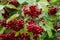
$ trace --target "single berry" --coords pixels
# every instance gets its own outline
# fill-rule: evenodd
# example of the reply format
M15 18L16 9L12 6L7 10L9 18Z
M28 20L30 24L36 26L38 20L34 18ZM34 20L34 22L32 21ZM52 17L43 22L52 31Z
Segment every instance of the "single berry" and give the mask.
M49 2L50 2L50 0L46 0Z

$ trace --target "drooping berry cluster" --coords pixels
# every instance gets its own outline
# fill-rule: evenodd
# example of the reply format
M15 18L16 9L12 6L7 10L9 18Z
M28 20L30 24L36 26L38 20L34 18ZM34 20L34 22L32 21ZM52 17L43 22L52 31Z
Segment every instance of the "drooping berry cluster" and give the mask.
M27 26L28 32L32 32L34 34L41 34L43 32L43 28L40 27L40 26L33 24L28 24Z
M22 27L23 29L23 26L24 20L22 19L18 19L20 20L11 21L8 23L6 23L6 27L9 28L14 29L12 30L19 31Z
M15 37L15 32L12 32L8 34L0 34L0 38L2 38L2 40L19 40L19 37Z
M42 10L43 9L37 9L36 5L32 5L28 7L28 6L25 5L23 8L24 13L26 16L26 14L31 16L32 17L37 17L41 14Z

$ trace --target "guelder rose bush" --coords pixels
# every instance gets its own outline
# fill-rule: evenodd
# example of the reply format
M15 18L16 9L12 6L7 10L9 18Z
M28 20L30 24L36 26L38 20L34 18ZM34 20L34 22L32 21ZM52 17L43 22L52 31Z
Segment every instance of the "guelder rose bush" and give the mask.
M0 40L60 40L60 0L0 0Z

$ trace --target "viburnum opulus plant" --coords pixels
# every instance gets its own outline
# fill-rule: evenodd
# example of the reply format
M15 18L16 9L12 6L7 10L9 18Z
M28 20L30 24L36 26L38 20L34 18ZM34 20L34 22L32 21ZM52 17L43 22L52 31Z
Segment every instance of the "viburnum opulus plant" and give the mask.
M0 40L60 40L60 0L0 0Z

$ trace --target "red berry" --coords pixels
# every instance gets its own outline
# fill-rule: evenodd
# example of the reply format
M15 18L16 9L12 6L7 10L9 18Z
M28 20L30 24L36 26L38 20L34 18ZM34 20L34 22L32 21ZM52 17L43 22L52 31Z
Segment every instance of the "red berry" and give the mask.
M49 2L50 2L50 0L46 0Z
M28 20L28 24L33 24L35 22L32 18L31 20Z
M38 36L38 34L34 34L34 35L33 39L37 40Z
M26 34L22 33L24 34L21 34L21 38L25 40L30 40L29 36L26 32Z
M53 27L57 30L58 29L60 29L60 27L58 26Z
M10 4L12 4L16 6L18 6L18 4L17 0L11 0Z
M25 15L29 13L28 6L24 5L23 8L24 13Z

